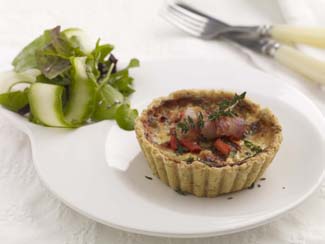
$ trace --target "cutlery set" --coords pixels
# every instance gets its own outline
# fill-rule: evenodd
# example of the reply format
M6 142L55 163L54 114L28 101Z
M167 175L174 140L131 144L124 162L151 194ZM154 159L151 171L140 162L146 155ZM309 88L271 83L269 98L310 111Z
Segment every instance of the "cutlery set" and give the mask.
M314 27L300 27L283 25L241 26L233 26L204 13L182 2L174 1L169 1L161 13L162 17L177 27L190 34L196 37L208 40L219 38L228 41L236 43L253 51L271 57L288 68L302 75L306 78L315 82L325 84L325 62L319 60L313 57L307 55L293 47L292 44L299 43L312 46L318 48L325 48L325 29Z

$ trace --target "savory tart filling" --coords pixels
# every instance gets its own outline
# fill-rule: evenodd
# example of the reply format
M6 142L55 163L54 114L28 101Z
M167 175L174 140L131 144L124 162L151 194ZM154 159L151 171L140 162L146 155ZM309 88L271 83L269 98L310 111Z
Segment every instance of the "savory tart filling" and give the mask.
M144 129L145 136L148 141L158 147L163 154L171 160L177 162L184 161L188 164L197 161L212 167L222 167L226 166L239 165L268 149L274 139L274 135L281 132L281 128L276 120L272 119L268 116L264 116L267 110L262 110L258 105L245 98L246 92L239 95L226 92L219 92L218 96L194 96L186 93L181 96L165 100L147 110L145 115L141 119Z

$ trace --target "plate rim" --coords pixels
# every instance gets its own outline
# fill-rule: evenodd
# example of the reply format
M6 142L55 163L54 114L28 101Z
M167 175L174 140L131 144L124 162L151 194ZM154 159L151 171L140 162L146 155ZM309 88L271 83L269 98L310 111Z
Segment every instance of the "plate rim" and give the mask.
M216 231L212 231L197 233L167 233L147 231L120 225L100 219L88 213L71 203L67 201L48 184L39 168L38 164L34 159L34 150L31 148L34 167L42 182L51 193L57 198L72 209L88 218L113 228L134 233L160 237L187 238L193 237L198 238L216 236L234 233L255 228L256 227L270 222L279 217L286 212L296 207L312 195L313 192L319 187L325 176L325 167L323 170L316 183L308 191L295 201L280 209L262 217L256 218L248 224L247 223L242 226L235 226L226 230ZM275 77L268 73L264 73L257 69L252 68L252 67L248 65L243 69L249 69L255 72L261 73L265 76L267 76L283 86L287 86L300 96L302 96L311 103L321 117L323 125L325 125L325 119L319 108L318 108L313 101L300 90L289 84L279 77ZM33 147L33 139L28 128L23 126L19 126L17 123L13 123L16 128L26 134L31 142L31 147ZM185 62L200 62L204 63L206 62L210 63L212 60L208 59L202 60L195 59L191 60L185 59L174 59L171 61L176 62L182 61ZM13 120L8 115L6 109L0 106L0 110L1 114L12 122ZM153 61L151 60L146 63L154 63L167 62L164 60L157 60ZM217 62L223 61L221 59L214 60L212 61ZM239 66L236 64L232 64L229 66ZM321 137L325 138L323 133Z

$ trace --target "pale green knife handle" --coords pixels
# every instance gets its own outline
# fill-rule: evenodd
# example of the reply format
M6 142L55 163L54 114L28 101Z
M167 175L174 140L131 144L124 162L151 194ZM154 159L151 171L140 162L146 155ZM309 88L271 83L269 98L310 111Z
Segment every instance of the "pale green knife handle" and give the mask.
M280 63L294 71L315 82L325 84L325 62L320 61L310 56L306 55L294 48L284 45L280 45L278 49L273 53L275 59Z
M277 40L281 42L292 43L299 43L308 45L320 48L325 48L325 28L311 27L302 27L283 25L274 25L276 26L272 26L269 32L272 37Z

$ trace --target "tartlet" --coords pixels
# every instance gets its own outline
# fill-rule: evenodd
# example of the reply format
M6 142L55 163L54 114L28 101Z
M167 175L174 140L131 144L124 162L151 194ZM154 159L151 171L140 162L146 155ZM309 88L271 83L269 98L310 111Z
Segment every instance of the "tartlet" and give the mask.
M282 139L281 127L277 119L269 109L261 107L245 97L246 93L239 95L230 92L215 90L181 90L170 94L169 96L156 99L142 113L135 121L135 130L138 141L154 175L174 190L195 195L201 197L214 197L221 194L238 191L250 187L255 181L261 177L275 156L280 146Z

